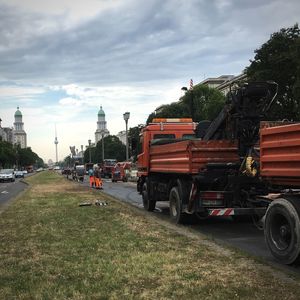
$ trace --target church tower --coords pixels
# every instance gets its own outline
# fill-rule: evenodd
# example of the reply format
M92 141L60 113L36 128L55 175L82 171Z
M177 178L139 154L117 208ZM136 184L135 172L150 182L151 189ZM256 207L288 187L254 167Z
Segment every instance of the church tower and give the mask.
M100 110L98 112L97 131L96 129L95 136L95 142L96 146L99 140L100 141L102 138L102 136L105 137L109 135L109 132L106 127L105 114L102 108L102 106L100 106Z
M23 128L24 124L22 121L22 114L18 106L14 116L15 118L13 134L13 143L15 144L19 144L21 148L26 148L27 146L27 136Z

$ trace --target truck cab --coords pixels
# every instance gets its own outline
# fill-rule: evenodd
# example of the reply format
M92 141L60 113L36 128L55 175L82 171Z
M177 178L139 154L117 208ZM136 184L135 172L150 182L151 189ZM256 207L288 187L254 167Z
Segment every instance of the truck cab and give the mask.
M197 123L193 122L191 118L154 118L153 121L143 128L140 134L141 152L138 156L138 178L139 178L137 191L141 191L139 188L141 184L142 186L143 178L148 175L149 169L149 154L150 144L156 142L170 140L170 142L175 141L186 139L191 139L195 138L195 131Z

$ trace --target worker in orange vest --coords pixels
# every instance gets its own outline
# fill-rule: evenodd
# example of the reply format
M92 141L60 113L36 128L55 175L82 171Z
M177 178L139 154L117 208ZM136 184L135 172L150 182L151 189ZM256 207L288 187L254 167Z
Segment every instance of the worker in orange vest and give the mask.
M90 187L92 187L90 188L94 187L95 182L94 177L94 171L91 167L88 172L89 176Z
M94 172L95 183L95 187L98 189L102 189L102 185L103 183L102 184L101 174L99 168L97 167Z

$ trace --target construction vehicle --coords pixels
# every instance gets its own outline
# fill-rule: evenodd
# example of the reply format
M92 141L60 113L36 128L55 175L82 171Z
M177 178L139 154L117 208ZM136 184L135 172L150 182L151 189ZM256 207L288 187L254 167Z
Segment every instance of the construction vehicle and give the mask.
M75 161L71 174L74 181L82 182L84 181L85 169L85 165L81 165L80 166L79 161Z
M112 176L112 170L117 162L117 160L115 159L104 159L101 166L101 177L107 178L105 177L111 178Z
M185 140L173 123L168 129L168 134L172 134L174 138L155 140L154 137L159 127L162 135L169 124L163 121L156 124L150 124L141 131L142 152L138 157L138 176L137 189L142 195L144 208L149 211L153 211L157 201L169 201L171 219L177 223L183 223L193 216L201 218L224 216L230 216L236 219L247 216L251 216L257 225L262 224L267 245L274 257L283 264L292 264L298 260L300 252L300 123L291 124L287 122L269 122L265 121L271 108L277 93L277 84L273 82L254 82L245 84L234 90L230 91L226 104L216 119L211 122L205 121L199 122L195 130L196 138ZM179 122L176 126L186 126Z
M127 182L132 163L130 162L125 161L125 162L117 162L112 170L112 182L123 181L123 182Z

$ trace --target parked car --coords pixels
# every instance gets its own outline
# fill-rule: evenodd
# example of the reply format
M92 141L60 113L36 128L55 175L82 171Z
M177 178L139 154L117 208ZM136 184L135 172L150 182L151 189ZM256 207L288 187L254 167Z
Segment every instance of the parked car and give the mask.
M11 182L15 181L15 176L14 169L3 169L1 170L0 171L0 182L5 181L11 181Z
M22 171L15 171L15 178L24 178L24 172Z
M28 174L28 171L26 170L21 171L24 173L22 174Z

